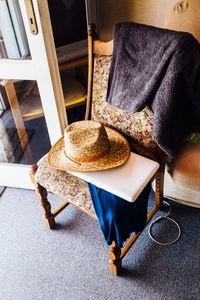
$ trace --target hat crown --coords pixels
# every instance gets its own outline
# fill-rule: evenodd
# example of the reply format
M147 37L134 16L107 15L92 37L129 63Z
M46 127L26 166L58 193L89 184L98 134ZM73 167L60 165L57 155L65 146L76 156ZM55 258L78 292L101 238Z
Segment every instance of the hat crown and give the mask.
M67 157L75 161L80 162L93 161L102 157L108 153L110 146L110 144L107 133L104 127L100 122L92 121L80 121L70 124L65 130L64 141L65 139L65 152Z
M100 122L92 121L80 121L71 124L66 128L64 136L56 142L49 152L48 157L48 161L49 165L55 168L69 172L90 172L111 169L120 166L126 162L130 154L130 147L126 139L120 134L118 132L107 126L104 127ZM87 157L81 154L86 153ZM94 153L90 150L94 148ZM93 157L92 154L96 153Z

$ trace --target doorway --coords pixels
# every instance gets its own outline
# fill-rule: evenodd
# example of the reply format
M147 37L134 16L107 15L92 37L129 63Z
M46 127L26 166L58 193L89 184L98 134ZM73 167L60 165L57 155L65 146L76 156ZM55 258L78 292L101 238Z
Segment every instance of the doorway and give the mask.
M24 188L34 188L28 176L32 164L36 163L39 158L46 153L55 142L62 136L67 123L64 98L55 48L47 2L46 0L16 0L12 1L7 0L0 1L1 9L3 8L5 17L6 8L9 12L6 23L9 24L9 16L12 16L14 10L18 11L13 20L19 20L19 16L21 16L20 22L16 23L12 20L12 24L16 30L13 35L17 36L17 26L24 26L24 31L23 40L26 40L28 46L14 53L9 50L3 38L1 40L1 48L5 52L1 52L0 65L1 91L0 100L0 186L10 186ZM0 24L1 35L3 30ZM16 46L19 48L19 41Z

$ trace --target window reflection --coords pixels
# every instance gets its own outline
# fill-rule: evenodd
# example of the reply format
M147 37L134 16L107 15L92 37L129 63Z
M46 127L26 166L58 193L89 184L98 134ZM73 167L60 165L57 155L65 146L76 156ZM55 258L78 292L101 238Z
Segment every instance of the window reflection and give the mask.
M6 81L1 81L0 96L1 101L0 104L0 162L27 164L35 164L42 156L48 152L51 146L41 103L40 96L38 92L36 81L18 80L10 80Z
M30 53L27 39L23 22L19 5L18 0L1 0L0 3L0 39L1 43L0 48L0 58L10 58L15 59L24 58L30 55Z

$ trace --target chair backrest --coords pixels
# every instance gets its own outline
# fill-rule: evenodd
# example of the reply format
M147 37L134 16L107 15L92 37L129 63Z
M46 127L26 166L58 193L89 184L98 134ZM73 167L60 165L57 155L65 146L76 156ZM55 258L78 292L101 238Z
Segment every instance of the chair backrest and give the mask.
M95 29L95 25L91 23L88 27L88 82L87 101L85 118L86 120L90 118L91 113L92 95L93 81L94 61L94 55L102 55L111 56L113 51L113 40L107 42L95 39L96 35Z
M123 134L129 141L132 148L142 155L155 159L160 158L162 152L153 139L153 113L147 106L140 112L133 114L131 114L108 104L106 101L107 88L109 72L113 49L113 40L107 42L96 39L95 26L93 25L89 25L88 46L88 84L87 99L85 119L91 119L99 121L113 128Z

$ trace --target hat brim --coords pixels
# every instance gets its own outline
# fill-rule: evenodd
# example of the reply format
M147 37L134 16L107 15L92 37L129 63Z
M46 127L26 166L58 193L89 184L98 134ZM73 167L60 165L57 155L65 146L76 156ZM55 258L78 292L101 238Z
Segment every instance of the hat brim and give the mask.
M105 170L117 167L125 163L130 155L130 147L128 141L120 134L116 131L106 126L105 127L110 143L110 149L108 153L103 157L97 160L89 162L80 163L72 161L66 157L65 153L64 136L56 142L49 152L48 157L48 162L51 167L62 170L70 172L89 172L96 171Z

